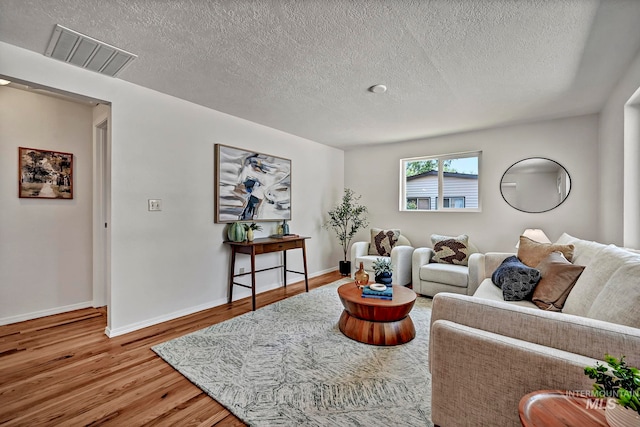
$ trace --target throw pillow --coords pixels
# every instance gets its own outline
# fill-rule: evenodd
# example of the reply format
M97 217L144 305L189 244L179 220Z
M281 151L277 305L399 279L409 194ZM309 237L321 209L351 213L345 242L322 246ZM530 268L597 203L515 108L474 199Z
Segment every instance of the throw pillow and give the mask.
M572 264L565 258L561 252L553 252L538 264L536 268L541 274L541 278L532 295L532 300L540 309L551 311L561 311L568 296L585 267Z
M519 246L517 256L524 264L530 267L535 267L551 253L557 251L561 252L570 263L572 261L574 246L573 244L561 245L546 243L540 243L532 240L524 236L520 236Z
M469 251L468 235L462 235L455 237L432 234L431 239L435 254L433 260L438 263L462 265L468 265Z
M375 228L370 229L371 235L371 241L369 247L369 255L376 255L388 257L391 256L391 251L396 244L400 235L400 230L395 229L391 230L386 230Z
M504 260L500 266L492 273L492 282L503 290L503 297L505 301L520 301L528 298L532 293L540 280L541 275L537 269L529 267L524 264L515 256L510 256Z

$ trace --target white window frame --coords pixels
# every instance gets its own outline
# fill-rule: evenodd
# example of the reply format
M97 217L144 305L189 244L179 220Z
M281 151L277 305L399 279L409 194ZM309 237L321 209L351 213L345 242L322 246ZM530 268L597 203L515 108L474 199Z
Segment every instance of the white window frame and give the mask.
M399 210L403 212L482 212L481 182L482 178L482 151L470 151L468 152L451 153L442 155L424 156L400 159L399 178L400 185L399 198ZM478 208L446 208L443 206L445 197L450 198L458 196L443 195L444 179L444 160L464 158L466 157L477 157L478 161L478 178L477 182L478 188ZM407 163L418 161L426 161L429 160L438 160L438 193L435 199L436 203L436 209L431 210L409 209L406 208L406 202L407 198L406 193L406 167Z

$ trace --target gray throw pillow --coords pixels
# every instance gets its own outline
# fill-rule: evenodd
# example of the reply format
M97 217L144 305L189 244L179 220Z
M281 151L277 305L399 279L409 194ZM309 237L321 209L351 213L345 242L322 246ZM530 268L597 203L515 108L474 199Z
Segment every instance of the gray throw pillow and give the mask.
M504 260L500 266L492 273L492 280L495 285L502 289L503 293L503 297L505 301L519 301L529 299L541 277L540 271L525 265L515 256L510 256Z

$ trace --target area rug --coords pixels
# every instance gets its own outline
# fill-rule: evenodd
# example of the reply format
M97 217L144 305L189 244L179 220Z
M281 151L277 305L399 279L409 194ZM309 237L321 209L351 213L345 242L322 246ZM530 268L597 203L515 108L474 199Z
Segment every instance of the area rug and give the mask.
M156 353L192 382L250 426L431 426L430 403L431 384L427 366L429 326L431 300L419 296L410 315L416 328L416 338L409 343L391 347L381 347L364 344L349 339L339 331L337 323L343 308L337 294L337 287L349 280L343 279L308 292L300 294L226 321L153 347Z

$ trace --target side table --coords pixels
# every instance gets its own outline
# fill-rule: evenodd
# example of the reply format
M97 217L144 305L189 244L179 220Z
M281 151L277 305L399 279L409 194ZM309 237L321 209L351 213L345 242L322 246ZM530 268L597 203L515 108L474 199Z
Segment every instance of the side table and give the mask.
M604 412L606 401L597 398L584 396L577 392L558 390L541 390L526 394L519 402L519 416L523 427L608 427Z

